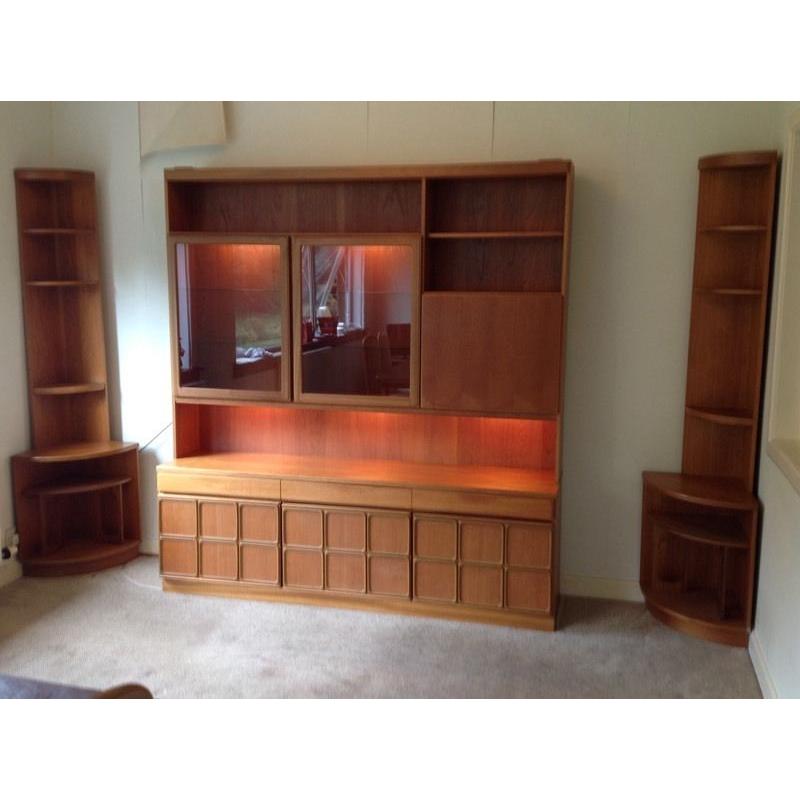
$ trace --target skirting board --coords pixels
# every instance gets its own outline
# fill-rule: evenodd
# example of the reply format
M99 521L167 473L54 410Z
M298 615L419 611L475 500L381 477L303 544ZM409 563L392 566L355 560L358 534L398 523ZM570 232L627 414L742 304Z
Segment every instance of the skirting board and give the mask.
M643 603L644 599L638 581L634 580L613 579L593 576L562 574L560 582L560 592L564 595L569 595Z
M768 663L757 632L758 631L754 630L750 633L748 650L751 660L762 694L765 699L776 699L778 695L768 667Z
M16 558L12 558L4 561L0 561L0 587L7 585L16 580L22 576L22 570L21 566Z

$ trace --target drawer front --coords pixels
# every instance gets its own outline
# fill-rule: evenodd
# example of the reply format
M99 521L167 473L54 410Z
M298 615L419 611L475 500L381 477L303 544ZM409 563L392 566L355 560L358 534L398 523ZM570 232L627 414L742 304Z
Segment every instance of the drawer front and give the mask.
M322 548L323 544L323 513L322 509L290 507L284 506L283 513L283 541L286 546L296 546Z
M160 573L165 576L188 577L196 577L198 573L198 560L197 541L189 538L180 538L162 537L159 544L160 556Z
M159 532L164 535L174 536L197 537L197 503L194 499L159 498Z
M530 525L522 523L512 523L507 526L507 559L509 566L530 567L545 569L551 569L552 539L552 528L548 525Z
M527 611L550 612L551 577L549 572L510 568L506 572L506 604L509 609Z
M326 589L355 593L366 593L366 573L365 556L361 554L338 552L327 552L326 557Z
M206 578L233 580L238 579L238 550L235 542L228 542L205 540L200 540L200 576Z
M307 549L285 549L283 555L283 569L284 585L289 588L310 589L321 590L323 586L323 554L321 550Z
M490 493L413 489L413 509L417 512L448 513L457 514L541 520L551 520L553 516L553 500L549 498L542 498Z
M443 561L427 561L421 560L414 563L414 598L421 600L455 603L457 599L457 568L455 563Z
M503 547L504 525L499 522L487 522L472 520L461 521L460 530L460 557L462 561L497 564L503 565Z
M416 517L415 522L415 531L414 552L416 558L430 558L454 560L457 555L457 519Z
M387 514L376 512L370 512L368 521L369 533L369 549L371 553L378 553L402 555L408 556L410 552L410 518L408 514Z
M271 500L281 500L280 481L272 478L257 478L191 473L184 471L172 471L160 469L157 474L157 484L159 492L166 493L201 495L209 495L223 497Z
M358 511L327 510L326 515L326 546L330 549L364 552L366 548L366 513Z
M199 509L200 533L201 537L228 539L236 540L238 532L237 505L235 502L215 502L200 500L198 504Z
M282 480L281 485L282 500L292 502L356 506L357 507L369 506L378 508L411 509L411 490L392 487L314 481Z
M373 594L408 598L410 594L410 561L408 557L375 555L370 555L368 560L369 582L369 592Z
M279 571L280 555L278 547L269 545L241 543L240 550L239 579L242 581L275 585L279 585L280 581Z
M463 564L460 568L460 602L471 605L499 608L503 607L503 570L501 566L494 567L470 564Z
M271 504L241 503L240 508L240 539L244 542L254 542L277 543L279 527L279 507L277 503Z

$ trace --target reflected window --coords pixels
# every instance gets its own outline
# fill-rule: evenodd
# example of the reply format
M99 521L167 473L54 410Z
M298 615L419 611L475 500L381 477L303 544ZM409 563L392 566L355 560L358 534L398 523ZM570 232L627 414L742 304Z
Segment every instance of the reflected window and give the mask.
M415 250L410 244L302 244L300 248L302 393L409 397L411 380L410 348Z
M280 244L226 243L177 243L175 256L180 387L270 392L281 392L285 316L282 253Z

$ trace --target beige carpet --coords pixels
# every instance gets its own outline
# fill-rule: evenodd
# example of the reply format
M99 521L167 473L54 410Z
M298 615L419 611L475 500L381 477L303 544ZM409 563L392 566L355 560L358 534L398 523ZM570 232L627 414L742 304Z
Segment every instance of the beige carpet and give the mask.
M55 579L21 579L0 590L0 673L98 688L126 682L142 682L158 697L663 697L759 697L758 685L746 651L694 640L660 625L638 604L564 597L560 632L550 634L490 626L325 608L189 596L161 592L155 557L142 557L127 566L93 575Z

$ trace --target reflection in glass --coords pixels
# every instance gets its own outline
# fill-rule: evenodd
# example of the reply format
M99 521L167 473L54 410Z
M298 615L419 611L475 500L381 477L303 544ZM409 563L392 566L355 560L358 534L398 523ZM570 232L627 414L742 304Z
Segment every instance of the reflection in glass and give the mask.
M176 277L178 322L179 378L181 387L247 390L263 392L281 390L282 331L281 250L278 244L208 243L178 243L176 247Z
M408 398L410 389L410 339L412 304L413 247L407 245L302 245L300 249L301 270L302 316L300 333L302 356L302 388L304 393L398 396Z

